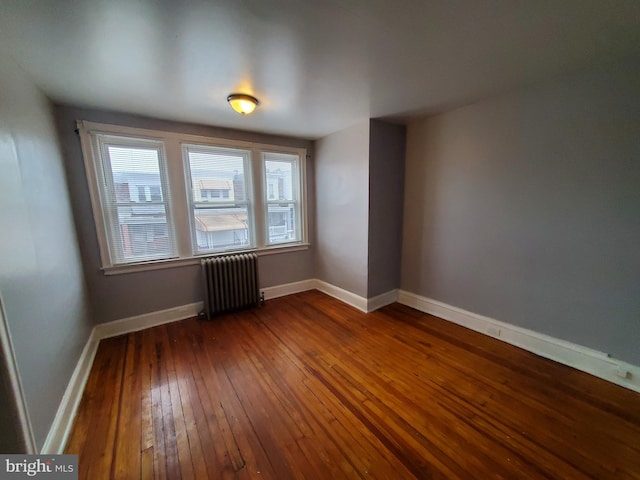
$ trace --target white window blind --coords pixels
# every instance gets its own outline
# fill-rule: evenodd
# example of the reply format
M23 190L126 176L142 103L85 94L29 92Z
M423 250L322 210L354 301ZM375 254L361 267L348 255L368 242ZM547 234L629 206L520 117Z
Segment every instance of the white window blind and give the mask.
M298 242L302 239L301 213L300 156L292 154L265 152L262 155L263 163L265 200L264 200L266 211L267 245L285 243Z
M246 150L222 147L195 145L183 145L187 187L189 193L193 254L212 253L253 248L255 244L252 211L251 184L249 173L250 152Z
M175 257L175 246L171 224L168 220L169 206L163 147L162 142L140 139L102 135L96 136L101 168L97 169L102 207L110 255L113 264L120 264Z

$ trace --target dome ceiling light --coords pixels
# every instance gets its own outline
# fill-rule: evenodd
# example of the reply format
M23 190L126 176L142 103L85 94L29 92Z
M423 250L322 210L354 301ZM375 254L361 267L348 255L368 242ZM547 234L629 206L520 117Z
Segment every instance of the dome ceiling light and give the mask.
M258 99L250 95L237 93L233 93L228 96L227 100L233 109L237 112L243 115L252 113L256 107L260 103Z

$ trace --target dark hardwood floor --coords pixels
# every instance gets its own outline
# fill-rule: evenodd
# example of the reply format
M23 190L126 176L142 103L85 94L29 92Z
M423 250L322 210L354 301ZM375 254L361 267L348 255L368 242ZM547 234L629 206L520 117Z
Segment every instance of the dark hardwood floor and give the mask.
M517 479L640 478L640 395L474 332L395 303L368 316L315 290L268 301L263 308L220 317L210 322L191 319L105 340L100 345L66 451L79 454L79 477L84 479L119 478L272 479L406 478Z

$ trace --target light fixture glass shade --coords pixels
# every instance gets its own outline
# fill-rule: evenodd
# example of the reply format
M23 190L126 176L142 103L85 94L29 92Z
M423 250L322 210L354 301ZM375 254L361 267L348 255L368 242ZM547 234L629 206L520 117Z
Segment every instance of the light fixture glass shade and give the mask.
M227 100L233 109L237 112L241 114L249 114L254 111L254 110L259 103L258 99L252 96L244 94L232 94L227 97Z

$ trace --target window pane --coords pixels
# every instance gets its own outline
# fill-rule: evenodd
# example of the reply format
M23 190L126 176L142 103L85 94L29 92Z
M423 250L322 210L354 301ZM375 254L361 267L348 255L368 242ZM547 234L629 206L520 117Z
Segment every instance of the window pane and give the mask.
M294 165L293 161L265 160L266 192L268 201L289 200L294 200L294 182L293 178L294 172ZM292 157L292 159L297 161L297 156L290 155L278 154L278 157ZM264 158L268 158L267 154Z
M164 202L163 174L161 168L161 145L157 142L131 138L131 145L127 145L127 140L106 137L102 137L106 155L103 172L111 178L104 179L113 186L108 192L109 212L108 229L113 263L124 263L145 260L168 258L174 256L173 242L171 238L172 233L167 223L167 208Z
M297 223L298 222L296 212L295 204L268 204L267 221L269 243L279 243L295 241L299 240L298 233L299 229Z
M196 242L196 248L198 253L246 248L250 248L250 240L248 222L248 213L246 207L238 207L234 208L194 208L194 218Z
M159 258L165 258L171 256L171 243L169 237L169 230L167 225L165 205L132 205L130 206L121 206L117 208L117 232L113 232L117 248L121 251L124 260Z
M194 203L205 202L219 202L230 203L247 201L245 183L245 173L244 169L246 152L229 149L219 149L213 148L205 150L189 147L188 152L189 167L191 172L192 192L192 198Z
M300 160L298 155L281 153L263 152L265 196L266 206L267 244L296 242L301 240L300 205Z
M162 192L158 150L140 147L128 147L108 145L107 150L111 167L112 179L115 187L116 201L120 203L162 201Z
M252 247L251 214L249 210L250 192L247 183L247 170L249 152L244 150L211 146L185 146L185 154L190 173L194 253L205 253L248 248Z

